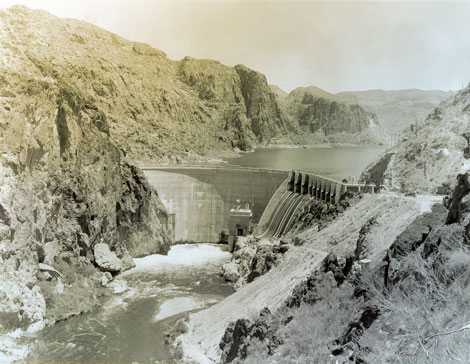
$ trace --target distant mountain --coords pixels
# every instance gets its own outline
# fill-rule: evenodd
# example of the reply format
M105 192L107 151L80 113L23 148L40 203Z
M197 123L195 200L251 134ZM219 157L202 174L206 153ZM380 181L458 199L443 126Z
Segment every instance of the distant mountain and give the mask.
M318 87L314 86L309 86L307 87L299 87L293 90L290 94L302 94L307 93L316 97L319 97L327 99L334 99L334 95Z
M455 95L455 92L449 91L408 89L409 90L391 90L387 91L381 90L357 91L349 92L341 92L334 95L334 99L350 103L356 103L361 105L376 113L380 123L384 129L391 133L397 133L402 131L408 126L413 123L421 121L441 102Z
M400 90L385 90L349 91L341 92L334 94L330 93L315 86L296 88L290 93L309 93L315 96L327 99L350 104L356 104L377 115L377 120L382 129L389 134L396 134L401 132L411 124L421 121L441 102L455 95L455 91L425 90L414 89Z

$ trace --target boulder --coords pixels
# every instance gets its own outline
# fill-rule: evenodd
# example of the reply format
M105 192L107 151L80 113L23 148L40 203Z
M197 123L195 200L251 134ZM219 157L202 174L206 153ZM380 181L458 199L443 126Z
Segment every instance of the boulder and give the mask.
M103 243L99 243L94 246L94 252L95 262L99 269L106 272L118 272L122 270L122 263L115 253L110 250L108 245Z
M240 275L238 271L238 267L239 265L234 261L232 261L228 263L223 265L222 270L222 275L225 280L231 282L236 282L240 277Z
M134 268L136 265L133 258L130 254L126 252L122 257L121 259L122 267L122 271L128 270Z

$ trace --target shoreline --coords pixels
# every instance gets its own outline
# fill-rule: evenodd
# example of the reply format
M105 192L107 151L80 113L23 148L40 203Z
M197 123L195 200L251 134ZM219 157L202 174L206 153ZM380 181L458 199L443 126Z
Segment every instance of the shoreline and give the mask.
M334 144L320 143L318 144L278 144L260 145L247 151L236 150L222 151L212 151L208 152L209 156L198 156L201 158L178 158L178 160L172 161L135 161L134 163L140 168L151 165L153 167L175 167L179 166L183 167L188 166L230 166L229 160L235 160L245 155L254 153L258 150L281 149L323 149L346 148L371 148L385 150L389 149L389 146L371 145L341 144ZM217 157L213 157L214 153Z

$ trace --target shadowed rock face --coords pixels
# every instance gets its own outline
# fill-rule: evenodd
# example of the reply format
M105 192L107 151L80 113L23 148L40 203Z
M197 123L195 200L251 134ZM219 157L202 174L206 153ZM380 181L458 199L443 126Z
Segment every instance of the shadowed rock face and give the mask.
M167 253L170 244L167 214L155 191L150 187L141 171L127 162L112 136L108 110L102 108L101 101L87 93L92 85L85 85L79 73L90 71L66 50L59 52L57 48L65 45L53 42L55 26L47 27L44 22L56 19L42 12L32 12L20 6L0 13L0 137L2 149L0 159L0 298L0 312L15 314L19 321L30 323L42 320L54 304L54 297L63 300L65 313L57 311L50 319L55 320L86 309L85 305L74 306L73 293L82 292L81 301L86 301L86 294L90 294L90 302L95 302L95 286L100 274L95 266L93 247L98 244L105 244L120 258L129 254L136 256L153 253ZM47 277L38 271L39 263L48 264L62 273L64 277ZM86 45L86 37L80 39L76 33L63 31L61 37L72 37L70 41ZM59 66L61 56L69 61ZM46 45L54 43L49 54ZM55 51L57 63L51 58ZM36 39L36 29L42 29ZM54 291L56 283L60 290ZM6 328L0 327L0 333Z
M322 129L326 135L343 131L349 133L360 132L368 128L371 124L377 124L377 118L375 114L367 111L357 104L348 104L320 97L305 91L297 90L289 95L286 100L291 115L296 118L301 126L307 126L313 133Z

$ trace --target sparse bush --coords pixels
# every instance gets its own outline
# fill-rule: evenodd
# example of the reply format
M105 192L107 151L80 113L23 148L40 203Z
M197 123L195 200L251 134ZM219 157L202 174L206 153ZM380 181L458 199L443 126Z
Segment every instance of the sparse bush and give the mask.
M470 322L470 311L467 306L470 301L470 249L463 240L453 239L443 239L439 246L439 251L427 259L423 259L421 249L416 250L403 258L401 269L404 273L403 278L390 288L383 287L381 283L371 277L368 289L371 303L379 308L382 315L362 337L359 343L362 349L361 358L367 363L429 363L470 362L470 330L464 329L456 331Z
M313 305L304 303L299 307L292 310L287 324L280 325L278 334L284 343L277 350L275 356L269 356L262 342L252 342L247 351L248 357L242 362L246 364L265 363L335 363L335 359L331 357L330 347L341 334L352 318L358 314L362 303L362 299L351 299L354 289L352 285L345 283L339 288L333 288L328 284L318 286L320 299Z

